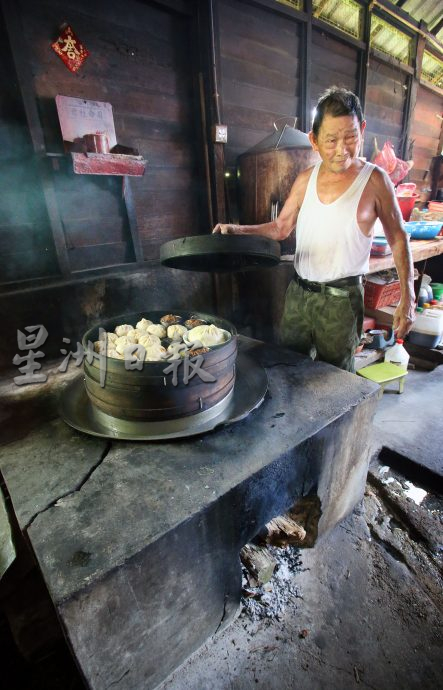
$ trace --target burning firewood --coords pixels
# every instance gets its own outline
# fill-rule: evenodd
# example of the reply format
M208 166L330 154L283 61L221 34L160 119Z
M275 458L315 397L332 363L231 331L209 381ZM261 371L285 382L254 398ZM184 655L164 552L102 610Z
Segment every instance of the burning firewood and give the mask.
M321 514L321 506L320 499L315 495L310 495L299 499L285 515L276 517L268 523L264 527L254 541L259 544L265 544L283 548L290 545L298 547L309 548L315 544L318 533L318 525Z
M306 535L306 529L296 522L288 515L278 516L265 525L266 532L265 541L269 544L282 547L289 545L302 545Z

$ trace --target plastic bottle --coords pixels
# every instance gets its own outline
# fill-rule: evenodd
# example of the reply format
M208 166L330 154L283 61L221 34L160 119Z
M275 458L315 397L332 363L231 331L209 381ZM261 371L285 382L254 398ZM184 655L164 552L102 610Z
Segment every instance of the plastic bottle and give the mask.
M384 358L384 362L389 362L398 366L406 371L408 366L409 359L409 355L405 349L403 345L403 339L397 339L394 345L386 350Z
M429 299L428 292L427 288L424 286L422 286L419 291L418 300L418 304L420 307L427 303Z

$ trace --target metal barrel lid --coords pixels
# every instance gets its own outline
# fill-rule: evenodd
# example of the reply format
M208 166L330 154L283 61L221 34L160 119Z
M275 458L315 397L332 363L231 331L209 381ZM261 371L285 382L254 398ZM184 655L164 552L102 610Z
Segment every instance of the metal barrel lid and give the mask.
M160 248L160 260L162 265L172 268L184 270L212 272L236 272L276 266L280 260L280 245L277 241L257 235L231 235L211 234L179 238L164 243Z
M283 128L273 132L255 145L240 155L240 157L246 157L255 154L278 150L290 149L313 150L308 135L301 131L285 124Z

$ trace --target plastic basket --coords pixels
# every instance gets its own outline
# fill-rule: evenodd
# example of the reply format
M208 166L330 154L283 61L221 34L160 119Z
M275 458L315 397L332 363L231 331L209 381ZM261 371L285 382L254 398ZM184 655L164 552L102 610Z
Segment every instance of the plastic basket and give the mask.
M397 303L401 296L400 281L394 281L390 283L382 284L375 283L368 280L365 285L364 292L364 303L367 308L371 309L375 309Z

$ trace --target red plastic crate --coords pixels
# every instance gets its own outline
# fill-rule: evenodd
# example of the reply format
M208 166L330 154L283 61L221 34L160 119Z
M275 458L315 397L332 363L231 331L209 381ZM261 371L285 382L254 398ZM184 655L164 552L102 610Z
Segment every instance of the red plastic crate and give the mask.
M395 281L385 284L379 284L367 280L364 289L364 303L367 308L374 309L389 305L398 303L401 296L400 281Z
M363 332L370 331L368 330L376 329L376 322L375 318L367 316L365 316L363 320Z

